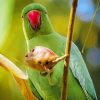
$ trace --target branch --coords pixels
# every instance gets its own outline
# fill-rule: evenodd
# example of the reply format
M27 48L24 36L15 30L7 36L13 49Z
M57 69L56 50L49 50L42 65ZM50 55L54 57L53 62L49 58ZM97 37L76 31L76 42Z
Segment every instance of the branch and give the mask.
M61 100L66 100L67 99L67 95L68 93L67 92L68 88L67 83L68 85L68 72L69 66L68 68L69 64L70 57L71 46L72 40L73 30L75 17L76 9L78 0L73 0L71 8L70 15L69 23L67 36L66 41L66 49L65 54L70 56L67 57L66 56L64 67L63 79L62 90L61 96Z

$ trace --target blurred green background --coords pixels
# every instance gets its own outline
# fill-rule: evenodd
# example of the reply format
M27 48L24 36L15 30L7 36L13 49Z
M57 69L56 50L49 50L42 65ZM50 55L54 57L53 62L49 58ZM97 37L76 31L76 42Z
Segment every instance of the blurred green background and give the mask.
M60 33L62 35L66 36L68 23L69 16L71 3L71 0L0 0L0 52L8 57L10 58L8 59L13 59L17 64L22 65L23 63L23 58L19 55L24 55L25 50L24 52L23 49L26 47L22 44L25 44L25 39L23 34L22 27L21 12L24 6L25 6L30 3L35 2L40 3L46 6L47 10L48 10L48 14L53 25L56 31ZM80 50L82 53L82 49L86 39L88 33L89 31L89 33L86 44L84 50L84 51L82 54L85 61L87 65L95 87L97 94L99 100L100 98L100 52L100 5L99 0L79 0L77 9L75 25L74 30L73 40ZM24 100L24 98L20 92L19 88L16 85L16 83L11 75L2 68L0 68L0 100ZM95 11L97 8L97 12L95 15ZM92 24L92 28L91 26Z

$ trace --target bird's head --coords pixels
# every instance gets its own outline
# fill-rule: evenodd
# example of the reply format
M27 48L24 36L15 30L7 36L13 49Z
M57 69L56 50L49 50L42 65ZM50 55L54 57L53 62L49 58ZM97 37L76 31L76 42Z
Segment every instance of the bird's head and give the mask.
M23 24L24 30L28 36L29 39L37 35L38 34L44 35L47 34L51 33L51 31L53 31L52 27L51 26L47 15L47 11L45 7L39 4L35 3L31 4L30 4L23 9L22 14Z

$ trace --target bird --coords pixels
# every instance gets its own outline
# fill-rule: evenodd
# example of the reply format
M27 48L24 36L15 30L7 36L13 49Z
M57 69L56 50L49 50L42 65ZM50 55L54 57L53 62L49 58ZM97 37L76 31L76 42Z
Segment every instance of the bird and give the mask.
M26 60L27 64L31 55L33 58L34 49L35 51L36 47L43 47L48 48L55 53L55 58L58 57L62 57L65 53L66 39L65 37L60 35L53 27L48 16L48 14L47 9L42 5L37 3L33 3L24 7L22 11L22 16L23 32L25 36L26 40L26 46L28 49L27 54L25 58L25 62ZM67 99L70 100L97 100L96 92L91 78L86 65L80 52L77 46L72 42L70 58L69 66L68 79L68 95ZM39 73L43 70L37 69L36 71L34 63L27 66L30 66L27 70L29 78L29 83L33 93L39 100L60 100L61 98L61 92L63 76L64 61L63 60L59 62L53 67L53 71L50 77L51 77L53 84L52 86L49 82L47 76L48 75L44 76ZM39 54L36 55L41 55L40 51ZM42 69L44 69L40 67L40 66L38 67ZM34 61L33 59L31 62Z

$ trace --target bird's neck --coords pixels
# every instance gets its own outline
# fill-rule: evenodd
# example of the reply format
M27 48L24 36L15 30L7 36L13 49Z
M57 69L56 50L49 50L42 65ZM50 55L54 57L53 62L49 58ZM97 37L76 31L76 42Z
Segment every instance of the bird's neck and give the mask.
M48 17L49 16L45 16L41 23L41 27L39 33L42 35L48 35L49 34L54 33L54 28L53 28L51 23Z

